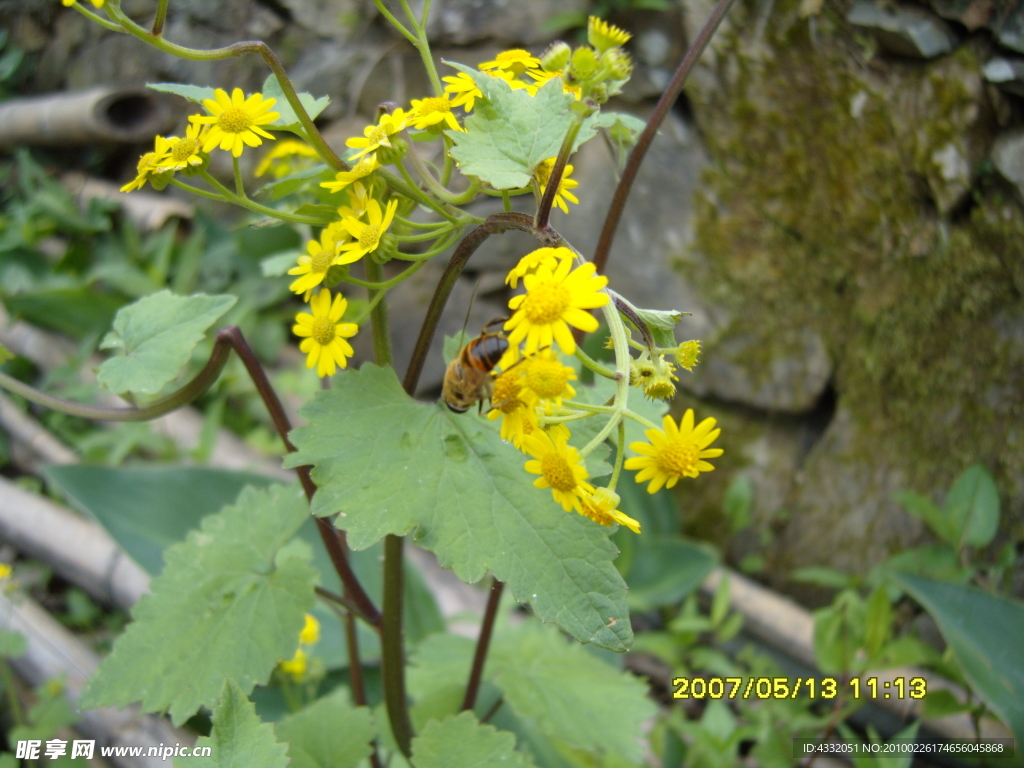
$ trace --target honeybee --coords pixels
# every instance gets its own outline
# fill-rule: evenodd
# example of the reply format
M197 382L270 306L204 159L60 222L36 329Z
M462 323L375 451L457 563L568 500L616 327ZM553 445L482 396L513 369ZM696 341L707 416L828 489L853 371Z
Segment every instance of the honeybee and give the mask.
M481 334L467 343L449 364L444 377L442 399L451 411L463 414L476 403L482 408L482 400L490 400L493 390L493 378L491 373L509 347L509 341L499 332L488 332L489 328L497 323L502 323L507 318L496 318L485 325Z

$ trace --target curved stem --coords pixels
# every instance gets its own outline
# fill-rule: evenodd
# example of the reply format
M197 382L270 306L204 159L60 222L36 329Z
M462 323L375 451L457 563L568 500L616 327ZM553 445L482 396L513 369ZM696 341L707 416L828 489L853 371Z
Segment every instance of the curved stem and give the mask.
M564 138L558 154L549 175L544 192L537 210L535 225L538 229L546 229L548 226L550 214L566 165L584 118L582 114L574 113L574 119Z
M482 675L492 633L504 585L499 579L493 578L492 584L478 639L468 682L461 710L471 710L474 706L482 679Z
M580 345L577 345L575 355L586 368L604 377L612 379L618 379L619 373L602 365L593 359L583 351Z
M727 12L735 0L718 0L707 22L693 42L685 55L671 81L662 95L651 117L632 151L618 183L592 260L597 267L597 272L603 272L614 236L620 221L626 201L640 166L661 124L681 92L690 72Z
M195 187L180 181L176 178L172 177L169 181L169 183L183 190L195 195L220 202L228 203L233 202L219 194Z
M461 228L438 240L438 245L420 254L409 254L398 252L395 255L395 259L413 262L424 262L447 250L457 239L461 232Z
M390 12L381 0L373 0L374 4L381 13L399 32L415 46L418 44L417 38Z
M386 281L373 283L359 279L350 277L343 278L343 282L359 286L369 290L380 291L385 291L409 277L421 268L425 262L414 262L410 267L404 270L393 278Z
M162 33L166 17L169 0L159 0L157 10L152 29L151 34L155 36L160 36Z
M110 31L124 33L125 31L121 26L107 19L105 19L97 14L83 7L82 3L76 2L71 6L78 12L95 23Z
M233 174L236 190L236 195L242 199L248 199L245 192L243 180L241 174L238 158L232 154L232 160Z
M614 491L623 467L625 455L625 421L621 420L618 425L618 441L616 458L611 477L607 485L608 490Z
M420 222L412 220L396 214L394 218L396 222L412 228L427 230L433 230L450 227L450 222L446 221L442 222Z
M317 217L286 213L257 203L230 191L213 177L206 170L202 170L199 175L219 192L223 199L227 201L269 217L291 222L316 226L324 226L329 222ZM192 189L186 185L181 184L180 186ZM236 177L236 182L240 177Z

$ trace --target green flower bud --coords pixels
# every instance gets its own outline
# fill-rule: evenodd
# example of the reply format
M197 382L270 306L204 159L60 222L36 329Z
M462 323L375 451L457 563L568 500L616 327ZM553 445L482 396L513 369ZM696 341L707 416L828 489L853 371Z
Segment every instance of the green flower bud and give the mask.
M601 56L600 61L602 73L612 80L626 80L631 76L633 69L633 63L629 54L620 48L613 48L608 50Z
M369 257L379 264L384 264L391 260L398 251L398 241L396 236L389 232L381 236L377 249L370 253Z
M556 72L562 70L568 62L572 54L570 46L564 42L559 40L552 43L540 58L542 68L548 72Z
M376 152L376 158L382 165L397 164L405 155L409 150L408 142L399 136L391 136L389 140L392 146L390 148L381 146Z
M350 270L350 265L332 265L328 270L323 280L323 285L328 288L336 286L343 280L348 277Z
M588 80L596 74L598 65L597 58L593 49L584 46L576 49L573 53L568 68L567 76L571 83L580 83Z

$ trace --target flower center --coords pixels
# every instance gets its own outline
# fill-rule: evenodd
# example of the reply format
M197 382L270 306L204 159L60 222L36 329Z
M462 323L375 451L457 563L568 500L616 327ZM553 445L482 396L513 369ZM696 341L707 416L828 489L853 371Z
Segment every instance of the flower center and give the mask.
M311 256L310 268L312 272L319 273L326 273L330 267L334 257L332 252L325 249Z
M191 157L197 150L199 146L198 140L193 138L182 138L177 141L172 149L171 157L175 161L184 161Z
M659 454L657 458L659 468L671 475L695 477L697 464L699 460L699 448L693 441L680 439L665 447Z
M499 376L495 381L491 401L495 408L506 414L511 413L524 404L518 398L521 386L515 373L508 372Z
M571 293L562 283L554 281L547 281L537 284L527 295L522 306L526 316L532 324L537 325L549 324L559 319L564 312L570 305Z
M437 112L446 113L451 112L451 104L447 98L435 97L428 97L422 101L421 108L421 114L426 115Z
M327 346L336 338L336 324L328 317L315 317L313 324L312 331L312 337L316 342L322 346Z
M142 155L137 165L137 172L141 174L154 171L159 170L156 165L157 156L155 152L149 152Z
M526 373L526 385L542 398L557 398L565 392L569 370L558 361L544 358L538 358L531 363Z
M388 133L385 127L381 126L377 126L372 129L367 137L370 145L386 146L391 147L388 137Z
M366 226L359 235L359 242L361 248L370 249L376 248L380 237L380 226L371 224Z
M595 522L603 526L609 526L615 523L615 519L590 498L584 497L581 501L581 509L584 515Z
M553 489L564 492L571 492L577 485L576 478L568 461L557 452L551 452L544 455L540 462L543 475Z
M228 108L220 115L218 123L224 132L233 133L241 133L248 129L251 125L252 121L248 113L244 110L240 108Z
M505 51L498 54L497 55L495 60L502 63L523 61L531 57L527 51L520 49L515 49L513 50Z

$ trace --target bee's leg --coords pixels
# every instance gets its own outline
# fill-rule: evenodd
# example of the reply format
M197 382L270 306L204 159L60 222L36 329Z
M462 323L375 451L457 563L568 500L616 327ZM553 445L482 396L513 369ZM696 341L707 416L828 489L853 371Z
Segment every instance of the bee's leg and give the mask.
M491 327L496 324L503 324L510 318L506 317L498 317L492 319L483 327L482 332L486 334Z

